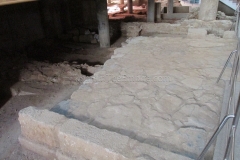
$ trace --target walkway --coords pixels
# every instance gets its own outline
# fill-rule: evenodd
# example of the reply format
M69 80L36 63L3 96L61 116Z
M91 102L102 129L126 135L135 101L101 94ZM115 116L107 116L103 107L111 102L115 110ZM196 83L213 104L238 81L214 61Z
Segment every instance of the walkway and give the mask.
M211 137L219 122L224 86L224 81L222 80L217 85L215 82L230 52L236 48L236 42L231 39L224 39L209 35L204 39L192 39L184 37L162 37L157 35L150 37L137 37L127 41L124 47L117 49L111 59L105 63L103 69L95 74L93 79L85 81L83 85L72 95L70 100L52 109L54 111L60 112L72 118L78 119L89 124L101 129L106 129L129 137L142 143L161 148L168 151L191 158L195 158L200 153L208 139ZM231 68L229 67L222 78L226 81L230 76L230 72ZM138 146L130 143L130 150L137 152ZM149 157L146 149L146 153L139 154L138 157L143 159Z

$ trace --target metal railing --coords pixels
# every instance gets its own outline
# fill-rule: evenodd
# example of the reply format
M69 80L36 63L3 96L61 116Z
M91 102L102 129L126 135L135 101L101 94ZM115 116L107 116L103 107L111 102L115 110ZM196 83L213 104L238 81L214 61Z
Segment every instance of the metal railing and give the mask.
M217 80L217 84L218 83L222 76L227 66L230 62L234 54L234 56L233 65L230 80L228 86L229 84L230 91L227 105L227 111L224 118L223 119L219 125L217 129L205 147L202 152L197 159L198 160L202 160L211 146L214 142L224 127L224 126L228 127L227 130L229 131L226 138L227 144L225 148L225 152L223 160L234 160L235 156L235 138L236 130L238 123L240 115L240 100L239 93L236 89L236 86L238 75L240 64L239 65L240 45L240 24L239 26L240 20L240 7L238 3L238 6L236 10L237 17L236 21L235 30L238 40L238 42L237 49L231 52ZM230 126L225 124L227 124L227 122L230 122ZM234 98L237 97L237 99Z

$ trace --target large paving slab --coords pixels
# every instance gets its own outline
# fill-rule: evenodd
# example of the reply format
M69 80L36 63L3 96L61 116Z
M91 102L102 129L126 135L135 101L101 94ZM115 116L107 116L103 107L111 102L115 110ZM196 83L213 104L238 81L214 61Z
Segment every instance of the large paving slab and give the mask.
M122 48L116 49L112 58L105 63L103 69L95 74L91 80L86 81L77 91L72 94L71 99L56 106L51 110L65 115L70 118L74 118L99 128L118 133L145 144L156 147L191 158L196 158L203 148L215 130L219 122L224 86L224 81L230 77L230 65L226 70L221 81L216 85L216 80L230 52L236 49L236 41L233 39L225 39L209 35L204 38L198 39L193 39L178 37L139 37L128 39L126 44Z

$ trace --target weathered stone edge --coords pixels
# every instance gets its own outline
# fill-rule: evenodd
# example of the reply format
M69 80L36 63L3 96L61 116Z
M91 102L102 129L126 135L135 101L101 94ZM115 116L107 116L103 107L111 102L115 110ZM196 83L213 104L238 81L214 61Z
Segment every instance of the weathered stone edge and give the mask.
M140 35L140 33L144 35L144 34L151 33L168 34L172 34L187 35L188 33L188 29L191 28L199 28L206 29L208 33L213 34L214 34L221 37L223 36L225 31L229 31L231 29L232 23L231 21L227 20L219 20L211 21L207 22L199 20L191 21L193 20L188 20L184 21L181 21L183 22L177 24L163 23L150 23L140 22L122 23L121 26L122 36L131 37L136 37Z
M141 157L142 152L148 152L145 148L151 148L148 154L159 159L169 159L190 160L189 158L170 152L145 144L142 144L125 136L89 125L73 119L67 119L62 115L46 110L39 110L34 107L29 107L24 109L19 112L19 121L21 125L22 134L19 138L20 144L25 148L49 159L57 159L61 160L76 159L84 160L84 159L119 160L125 160L136 159L133 157ZM135 151L132 151L129 144L133 144L136 146Z

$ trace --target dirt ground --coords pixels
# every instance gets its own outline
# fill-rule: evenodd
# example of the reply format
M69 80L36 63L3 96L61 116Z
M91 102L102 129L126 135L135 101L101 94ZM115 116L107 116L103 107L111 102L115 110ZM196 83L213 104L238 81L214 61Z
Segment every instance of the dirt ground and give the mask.
M98 45L70 43L56 43L52 41L39 42L26 49L26 52L22 53L9 53L6 57L6 52L2 57L0 61L1 66L0 79L0 85L1 89L0 98L0 160L17 160L36 159L43 160L44 158L21 148L18 139L21 132L18 120L18 112L22 109L29 106L34 106L43 109L50 109L60 102L69 98L74 91L78 89L82 82L94 73L96 68L101 66L107 60L111 57L115 48L121 46L121 43L125 41L125 38L120 38L117 42L112 45L111 48L105 49L99 49ZM80 76L81 80L75 82L76 76ZM54 72L57 68L64 68L59 72ZM68 81L63 79L67 77ZM56 78L53 82L52 78Z

